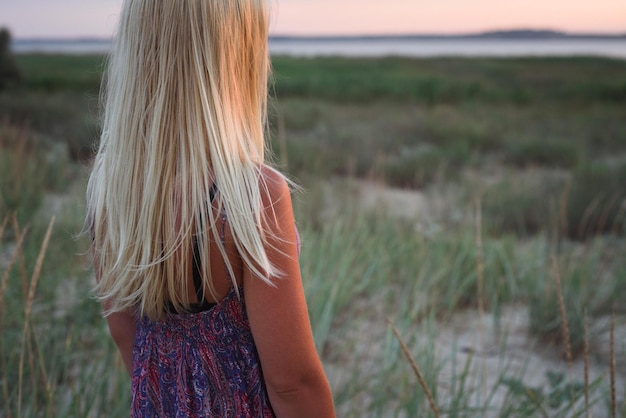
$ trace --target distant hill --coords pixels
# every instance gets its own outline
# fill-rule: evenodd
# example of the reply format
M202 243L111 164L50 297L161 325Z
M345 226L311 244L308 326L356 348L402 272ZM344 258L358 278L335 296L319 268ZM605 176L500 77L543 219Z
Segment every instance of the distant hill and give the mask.
M571 33L549 30L531 30L521 29L519 30L510 30L490 31L476 34L468 35L468 37L477 38L523 39L565 39L569 38L576 39L626 39L626 32L621 34L605 34L583 33Z

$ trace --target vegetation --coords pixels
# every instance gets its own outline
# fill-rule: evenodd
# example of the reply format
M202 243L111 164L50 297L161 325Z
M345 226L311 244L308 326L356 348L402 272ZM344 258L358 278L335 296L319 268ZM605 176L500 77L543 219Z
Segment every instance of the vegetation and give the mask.
M301 264L316 343L332 383L340 416L557 417L626 415L623 393L611 398L611 373L623 382L625 369L613 360L626 356L622 345L595 338L610 331L605 318L626 313L617 302L626 298L626 191L623 184L626 177L626 62L592 58L526 59L299 59L275 58L275 96L270 117L272 144L277 163L298 179L309 192L296 197L296 213L303 242ZM75 236L82 228L86 160L98 136L98 96L103 58L98 56L34 55L16 56L23 81L0 95L0 417L121 416L128 413L129 382L90 291L93 279L85 255L88 242ZM432 207L416 217L396 215L403 205L385 201L390 185L426 199ZM584 375L571 366L612 350L612 356L599 366L603 372ZM553 360L540 374L526 366L534 351ZM524 358L520 359L517 313L522 312L526 325L523 346ZM374 205L366 204L367 192L374 196Z
M359 102L384 99L392 101L416 102L429 105L477 102L511 103L527 105L543 102L566 102L584 104L597 101L604 102L623 103L626 99L626 63L618 60L594 58L539 58L485 59L442 58L421 60L394 57L379 59L320 58L302 59L279 57L272 62L276 71L276 93L278 97L301 97L343 102Z
M11 37L10 32L4 28L0 28L0 91L14 84L19 83L21 76L16 64L15 59L10 49Z

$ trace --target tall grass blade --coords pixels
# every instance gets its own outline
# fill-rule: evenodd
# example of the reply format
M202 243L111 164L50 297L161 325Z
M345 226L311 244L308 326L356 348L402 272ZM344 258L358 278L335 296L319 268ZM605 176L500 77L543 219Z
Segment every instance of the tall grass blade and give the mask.
M561 329L565 347L565 353L568 366L568 370L570 389L571 404L574 405L574 399L575 401L573 386L573 360L568 322L563 294L561 277L558 262L556 255L552 254L551 258L554 278L556 283L556 287L560 314L561 318Z
M486 351L486 335L484 319L484 259L483 250L482 227L482 209L481 200L479 197L476 202L476 252L477 274L477 289L478 311L480 320L479 324L480 330L480 343L482 352ZM481 386L483 399L487 398L486 365L486 357L483 354L481 364L482 368L481 373Z
M589 408L589 367L590 363L589 342L588 323L587 318L587 308L585 307L583 315L583 339L584 361L584 383L585 409L586 417L591 418L591 414Z
M37 259L35 268L30 283L25 309L24 325L22 333L22 340L20 357L18 375L18 411L17 415L21 417L22 396L23 382L24 353L29 333L30 316L31 316L36 287L39 280L44 258L48 245L55 219L54 215L50 222L47 230Z
M616 384L616 371L615 348L615 321L616 319L615 308L613 305L611 314L610 333L610 380L611 402L611 414L612 418L616 418L617 416Z
M392 330L399 342L401 346L403 352L407 358L419 381L429 401L432 410L437 418L441 417L440 416L439 411L434 399L422 374L417 364L413 358L411 354L409 349L401 336L398 330L390 319L388 317L387 321Z

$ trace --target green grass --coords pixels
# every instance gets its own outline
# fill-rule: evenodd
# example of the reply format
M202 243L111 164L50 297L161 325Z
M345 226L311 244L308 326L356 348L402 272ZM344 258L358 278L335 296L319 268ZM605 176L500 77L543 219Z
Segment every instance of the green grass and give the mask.
M624 61L599 58L517 58L513 59L481 58L474 59L454 58L421 59L405 58L363 59L331 57L307 59L306 58L273 57L275 89L278 98L296 97L344 102L360 102L366 100L408 101L429 104L477 102L483 101L528 104L542 101L580 104L594 102L624 103L626 99L626 65ZM18 54L17 63L23 75L25 85L32 89L50 91L66 90L97 93L105 60L102 55Z
M72 55L50 54L17 54L17 64L22 76L25 87L31 90L50 92L55 91L69 91L92 94L97 94L100 88L103 70L105 65L105 57L98 55Z
M625 61L594 58L528 58L500 59L479 58L475 59L453 58L423 59L397 58L370 59L332 58L297 59L285 57L274 57L273 62L276 75L276 92L278 97L293 97L318 98L334 101L347 102L387 99L393 101L412 101L431 105L447 103L482 102L514 103L525 105L541 102L585 103L590 102L604 102L623 103L626 99L626 65Z

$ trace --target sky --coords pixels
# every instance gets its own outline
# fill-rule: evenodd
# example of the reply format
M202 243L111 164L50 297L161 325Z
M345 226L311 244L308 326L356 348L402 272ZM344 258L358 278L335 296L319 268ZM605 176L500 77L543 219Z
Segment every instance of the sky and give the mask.
M478 32L487 30L524 29L546 29L576 32L626 33L626 0L406 0L270 0L272 7L271 33L279 35L311 35L418 34L422 33L437 34ZM0 0L0 27L8 27L15 38L78 37L109 37L114 32L122 0Z

